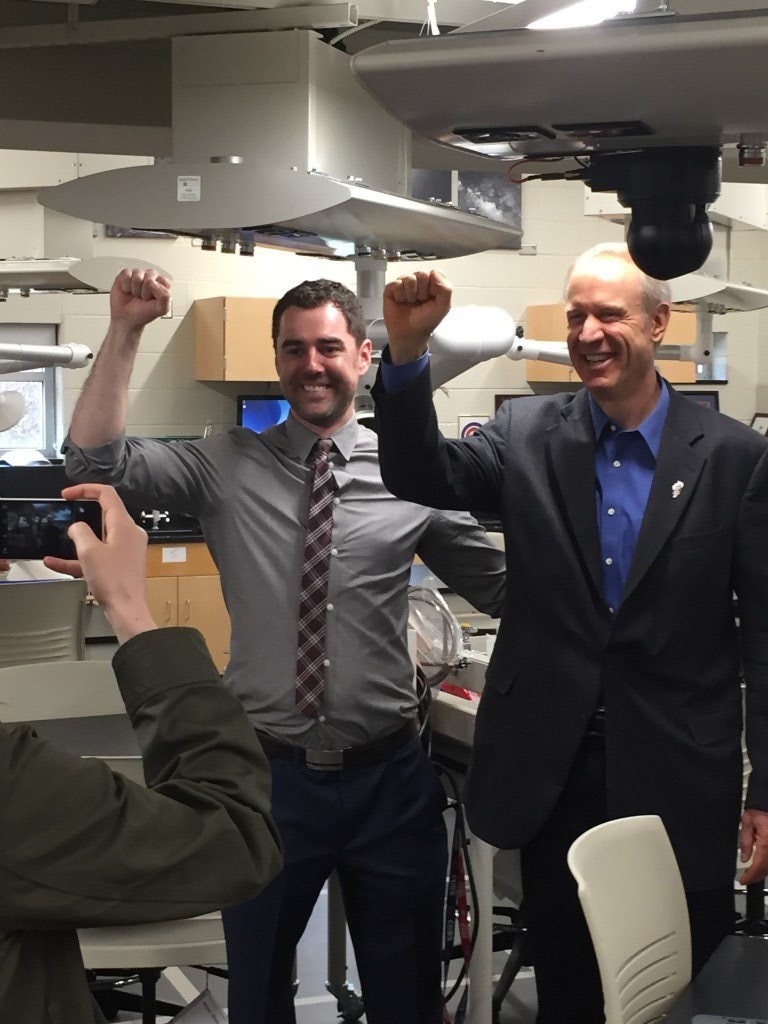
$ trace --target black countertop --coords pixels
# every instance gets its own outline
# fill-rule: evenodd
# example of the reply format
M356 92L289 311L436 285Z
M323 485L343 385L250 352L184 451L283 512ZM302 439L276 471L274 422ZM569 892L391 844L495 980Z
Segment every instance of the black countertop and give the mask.
M733 935L726 937L710 958L698 976L684 990L675 1002L665 1020L669 1024L727 1024L731 1021L749 1023L750 1018L762 1022L768 1013L768 940L763 937Z
M203 542L204 538L201 530L180 530L167 529L163 530L147 530L148 540L150 544L179 545L194 543Z

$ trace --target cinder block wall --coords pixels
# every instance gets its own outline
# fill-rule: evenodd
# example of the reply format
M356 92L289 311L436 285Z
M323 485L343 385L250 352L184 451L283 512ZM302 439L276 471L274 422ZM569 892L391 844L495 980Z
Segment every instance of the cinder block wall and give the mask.
M275 297L304 278L334 277L354 288L355 274L352 264L293 255L279 250L257 249L254 258L203 252L188 239L109 239L96 227L92 254L119 256L128 265L136 258L148 259L166 268L174 277L172 317L154 323L145 331L132 380L128 430L145 435L199 434L208 422L217 430L234 423L236 385L207 385L194 381L191 305L196 298L227 294ZM522 203L525 246L535 246L535 256L512 251L494 251L437 263L454 284L456 304L499 305L520 321L528 305L561 301L564 277L575 255L597 242L621 240L622 227L584 213L584 191L581 183L530 183L523 186ZM755 411L768 411L768 345L768 312L716 317L716 329L728 331L728 385L721 387L721 410L748 423ZM98 349L108 324L108 296L68 295L13 297L0 306L0 322L58 322L60 343L81 342ZM500 358L482 364L456 378L435 396L439 419L446 435L456 436L459 416L491 416L496 393L529 393L523 363ZM768 288L768 231L743 230L729 233L730 278ZM87 371L61 371L60 429L63 434ZM19 216L14 193L5 191L0 220ZM389 278L404 272L400 264L389 267ZM269 338L254 339L254 344L270 345Z

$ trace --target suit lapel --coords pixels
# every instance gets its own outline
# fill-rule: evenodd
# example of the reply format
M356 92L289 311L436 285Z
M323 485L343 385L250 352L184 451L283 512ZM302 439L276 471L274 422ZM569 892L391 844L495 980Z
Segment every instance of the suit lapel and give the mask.
M670 389L670 403L652 484L628 577L622 597L623 602L643 578L674 529L692 497L706 460L692 445L703 436L702 421L695 404L684 401Z
M580 560L597 593L602 594L599 541L595 495L595 445L594 430L588 404L586 390L582 390L561 412L561 419L547 431L547 446L553 478L553 492L559 510Z

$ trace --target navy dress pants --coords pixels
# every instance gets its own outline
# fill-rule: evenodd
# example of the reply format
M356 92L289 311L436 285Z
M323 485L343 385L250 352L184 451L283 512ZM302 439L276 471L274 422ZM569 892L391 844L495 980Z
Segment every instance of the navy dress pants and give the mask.
M272 758L273 788L272 811L283 842L284 869L257 898L223 912L229 972L229 1024L295 1024L292 971L295 949L329 873L337 869L360 980L368 1024L442 1024L441 980L442 913L447 862L447 841L442 813L446 803L443 787L416 737L382 763L334 771L316 771L280 758Z
M572 841L590 828L607 820L604 738L590 735L582 744L565 787L551 816L531 843L521 851L524 916L528 931L528 950L534 966L538 1003L537 1024L604 1024L602 989L596 959L577 893L576 884L567 866L567 853ZM693 973L697 973L725 935L732 931L734 922L733 883L711 891L686 893L691 924ZM736 838L734 834L734 873L736 860Z

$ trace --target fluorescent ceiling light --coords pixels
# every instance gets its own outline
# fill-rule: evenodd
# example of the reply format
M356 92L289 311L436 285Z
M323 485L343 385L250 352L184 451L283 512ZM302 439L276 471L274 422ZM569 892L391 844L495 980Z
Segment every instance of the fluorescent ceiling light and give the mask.
M580 0L580 1L550 15L530 23L528 27L535 29L553 29L583 27L598 24L621 13L633 13L636 7L636 0Z

